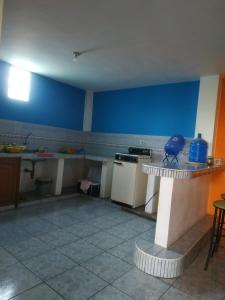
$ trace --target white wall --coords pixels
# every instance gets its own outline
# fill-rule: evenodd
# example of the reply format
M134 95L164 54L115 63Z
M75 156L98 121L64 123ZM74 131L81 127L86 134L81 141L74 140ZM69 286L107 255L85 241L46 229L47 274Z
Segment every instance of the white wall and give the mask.
M93 92L91 91L86 91L85 99L84 116L83 127L83 131L91 131L92 124L92 120L93 102Z
M198 104L196 123L195 132L195 137L198 133L202 133L203 137L209 144L209 154L211 154L214 131L214 127L216 114L217 99L219 86L219 82L220 78L219 75L215 75L211 76L204 76L200 78L200 84Z
M177 179L165 177L161 177L157 218L155 239L155 243L167 249L171 245L207 214L207 210L209 186L211 175L206 175L188 179Z

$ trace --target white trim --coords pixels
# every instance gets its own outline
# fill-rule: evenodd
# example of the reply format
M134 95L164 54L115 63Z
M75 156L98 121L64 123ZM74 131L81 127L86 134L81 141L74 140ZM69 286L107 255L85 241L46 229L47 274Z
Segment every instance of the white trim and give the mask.
M86 91L85 100L84 114L83 125L83 131L91 131L92 126L92 122L93 104L93 91Z
M196 120L195 135L196 137L198 133L202 133L203 137L209 144L209 150L208 154L210 155L212 150L212 146L214 131L214 127L216 114L217 100L219 86L219 82L220 78L219 75L214 75L212 76L204 76L200 78L200 86L199 91L198 106Z

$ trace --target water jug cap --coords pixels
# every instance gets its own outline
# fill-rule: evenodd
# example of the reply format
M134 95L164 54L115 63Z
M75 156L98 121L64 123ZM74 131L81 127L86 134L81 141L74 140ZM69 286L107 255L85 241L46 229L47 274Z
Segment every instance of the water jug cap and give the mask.
M201 139L202 138L202 134L200 133L198 133L198 138Z

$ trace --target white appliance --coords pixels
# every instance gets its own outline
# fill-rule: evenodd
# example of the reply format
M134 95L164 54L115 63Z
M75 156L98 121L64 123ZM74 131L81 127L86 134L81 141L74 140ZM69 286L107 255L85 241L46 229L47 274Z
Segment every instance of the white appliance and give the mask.
M112 183L111 198L114 201L126 204L134 208L145 204L146 193L147 187L147 175L142 172L142 164L151 162L151 149L131 147L128 149L128 153L116 153L114 162Z

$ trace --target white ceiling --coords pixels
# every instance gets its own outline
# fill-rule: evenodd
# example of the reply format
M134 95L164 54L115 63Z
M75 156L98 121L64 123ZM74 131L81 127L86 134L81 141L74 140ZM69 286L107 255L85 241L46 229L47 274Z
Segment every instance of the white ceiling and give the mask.
M191 80L198 78L202 75L225 73L225 0L37 0L5 0L4 17L0 57L7 62L19 65L30 70L73 85L79 87L92 90L104 90L143 86L153 84ZM76 63L72 63L72 54L73 50L84 51Z

